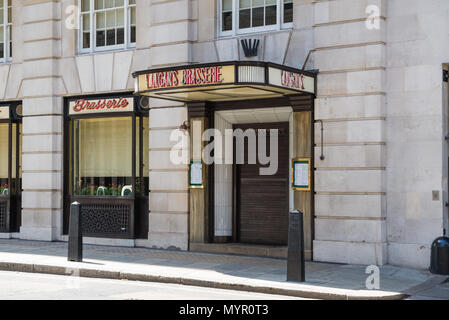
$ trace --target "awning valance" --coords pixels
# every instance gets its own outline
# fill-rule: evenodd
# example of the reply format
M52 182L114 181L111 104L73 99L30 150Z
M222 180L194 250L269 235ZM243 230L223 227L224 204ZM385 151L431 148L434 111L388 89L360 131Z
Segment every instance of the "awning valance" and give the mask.
M247 61L243 62L228 62L192 65L155 69L133 73L136 80L136 94L157 98L184 102L201 101L229 101L238 100L272 98L291 95L306 94L315 94L316 86L316 73L304 71L272 63Z

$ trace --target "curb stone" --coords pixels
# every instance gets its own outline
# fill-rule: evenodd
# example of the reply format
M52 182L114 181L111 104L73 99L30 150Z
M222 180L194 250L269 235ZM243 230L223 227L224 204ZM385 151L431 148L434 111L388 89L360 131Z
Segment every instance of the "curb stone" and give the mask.
M315 299L346 300L399 300L405 298L406 294L402 293L398 293L383 295L369 295L358 292L352 294L348 293L355 290L340 289L336 289L344 292L321 292L317 290L312 290L270 287L262 285L259 286L248 284L220 282L216 281L166 276L145 274L106 270L99 270L75 267L68 267L7 262L0 262L0 271L10 271L32 273L40 273L58 275L69 275L76 270L80 277L96 278L120 280L166 283L223 289L269 294L273 294Z

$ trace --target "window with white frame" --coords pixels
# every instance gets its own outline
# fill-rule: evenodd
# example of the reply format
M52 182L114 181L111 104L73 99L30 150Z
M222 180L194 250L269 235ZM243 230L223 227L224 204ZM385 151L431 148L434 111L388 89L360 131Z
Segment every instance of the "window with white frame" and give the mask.
M136 37L136 0L80 0L80 17L79 40L78 46L81 53L106 50L123 49L135 47Z
M0 62L6 62L11 60L12 54L12 41L11 37L12 31L12 9L11 0L0 0Z
M292 27L293 17L293 0L218 0L219 18L219 35L224 36L230 36L240 34L284 29Z

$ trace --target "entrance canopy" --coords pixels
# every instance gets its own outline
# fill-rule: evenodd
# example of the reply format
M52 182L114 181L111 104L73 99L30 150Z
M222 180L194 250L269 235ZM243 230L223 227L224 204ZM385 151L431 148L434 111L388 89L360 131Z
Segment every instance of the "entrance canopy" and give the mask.
M136 94L162 99L173 100L182 102L209 101L213 102L252 99L260 99L281 97L291 95L309 94L314 95L316 88L316 74L272 63L247 61L243 62L235 61L228 62L192 65L145 70L132 74L136 80Z

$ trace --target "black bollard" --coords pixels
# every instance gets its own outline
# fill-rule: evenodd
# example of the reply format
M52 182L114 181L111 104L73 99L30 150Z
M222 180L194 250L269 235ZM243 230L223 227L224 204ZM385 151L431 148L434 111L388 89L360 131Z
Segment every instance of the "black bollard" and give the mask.
M304 250L303 218L303 213L298 210L291 210L289 216L289 222L288 245L287 274L287 281L305 282L305 273Z
M70 209L69 231L68 252L68 261L82 262L82 241L81 218L81 205L77 202L72 202Z

